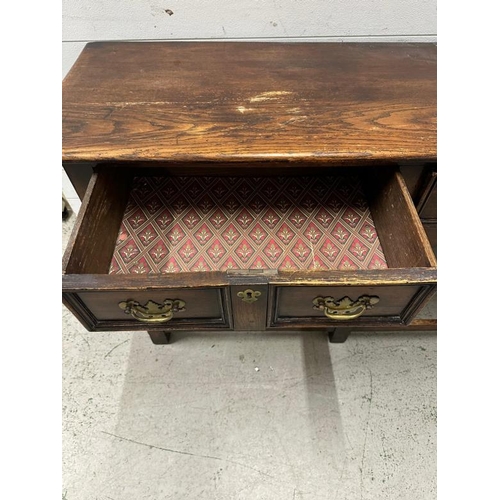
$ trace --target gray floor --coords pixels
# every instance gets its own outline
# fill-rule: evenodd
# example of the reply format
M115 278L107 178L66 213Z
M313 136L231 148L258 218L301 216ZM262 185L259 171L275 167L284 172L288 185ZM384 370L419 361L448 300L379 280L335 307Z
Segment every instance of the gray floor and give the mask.
M420 500L436 498L436 336L431 333L399 333L353 334L345 344L330 345L325 334L178 334L170 346L153 346L146 333L90 333L63 307L63 499L121 500L140 499L237 499ZM63 224L64 246L75 217Z

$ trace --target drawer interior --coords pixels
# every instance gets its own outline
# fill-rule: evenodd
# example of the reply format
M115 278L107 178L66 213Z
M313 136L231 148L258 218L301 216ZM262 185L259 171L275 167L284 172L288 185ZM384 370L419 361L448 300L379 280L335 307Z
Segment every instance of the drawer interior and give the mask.
M118 236L110 268L110 274L191 272L196 271L225 271L229 269L270 269L287 270L310 269L362 269L387 268L386 261L358 174L341 176L259 177L135 177Z
M274 269L279 271L380 270L391 268L434 267L435 260L401 174L394 169L324 169L323 173L311 175L248 175L236 176L198 175L194 176L166 175L160 171L131 170L125 175L124 170L109 168L94 174L71 243L65 258L65 274L163 274L255 269Z

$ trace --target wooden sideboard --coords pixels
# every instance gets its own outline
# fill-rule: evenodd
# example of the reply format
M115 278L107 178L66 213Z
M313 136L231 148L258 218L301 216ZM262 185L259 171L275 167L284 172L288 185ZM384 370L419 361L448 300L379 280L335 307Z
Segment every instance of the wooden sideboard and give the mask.
M334 343L344 341L351 329L436 328L435 320L414 320L418 312L435 293L437 280L436 257L436 48L434 44L258 43L101 42L88 44L63 82L63 166L83 202L63 261L63 301L88 330L148 330L154 343L167 343L171 331L247 331L326 330Z

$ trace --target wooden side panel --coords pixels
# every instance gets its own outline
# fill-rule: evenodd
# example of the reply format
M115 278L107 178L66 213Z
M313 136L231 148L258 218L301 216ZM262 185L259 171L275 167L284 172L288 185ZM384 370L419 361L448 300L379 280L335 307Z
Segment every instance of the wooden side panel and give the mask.
M370 208L380 241L389 267L396 268L431 267L437 265L432 249L401 173L395 172L372 177L370 184L366 184L370 199Z
M108 171L93 174L63 259L63 273L68 274L99 274L108 272L116 241L122 217L126 205L129 190L130 178L123 170L118 176L113 172Z
M420 163L414 164L410 162L404 163L400 162L399 165L400 170L403 176L409 192L415 202L417 201L417 197L422 176L426 170L425 164Z

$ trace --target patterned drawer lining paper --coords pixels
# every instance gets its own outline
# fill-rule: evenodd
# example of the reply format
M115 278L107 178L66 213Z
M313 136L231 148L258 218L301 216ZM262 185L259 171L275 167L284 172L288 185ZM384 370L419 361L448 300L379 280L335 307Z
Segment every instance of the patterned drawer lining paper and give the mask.
M135 177L121 227L109 273L161 273L240 269L363 269L388 268L358 176L330 177Z

